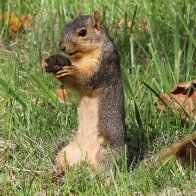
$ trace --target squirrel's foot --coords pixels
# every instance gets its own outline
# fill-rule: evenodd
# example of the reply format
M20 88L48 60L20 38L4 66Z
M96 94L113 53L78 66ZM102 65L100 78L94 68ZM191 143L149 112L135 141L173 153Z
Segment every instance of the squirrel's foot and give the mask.
M83 156L81 150L76 142L74 142L74 141L70 143L59 152L56 157L56 163L58 168L63 169L66 167L70 167L69 168L73 166L73 165L83 161Z

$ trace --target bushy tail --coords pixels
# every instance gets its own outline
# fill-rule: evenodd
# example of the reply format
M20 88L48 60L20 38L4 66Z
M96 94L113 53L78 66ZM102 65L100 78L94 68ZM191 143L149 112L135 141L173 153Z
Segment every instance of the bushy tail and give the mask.
M179 160L183 163L183 165L187 166L194 162L196 162L196 134L193 135L188 137L187 137L176 143L162 152L154 155L149 158L145 159L144 159L143 163L146 163L152 160L152 162L158 165L163 164L168 160L173 157Z

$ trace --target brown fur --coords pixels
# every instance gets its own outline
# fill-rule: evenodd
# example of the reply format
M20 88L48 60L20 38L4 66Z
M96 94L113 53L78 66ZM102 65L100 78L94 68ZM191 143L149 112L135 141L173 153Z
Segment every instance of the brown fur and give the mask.
M59 167L62 168L64 167L64 154L66 154L67 163L69 167L74 166L72 165L83 161L87 158L89 159L91 166L92 164L95 168L96 162L95 157L100 148L104 142L105 141L100 138L97 128L98 116L98 100L95 99L97 98L90 98L85 96L80 99L80 102L78 110L78 121L79 119L78 131L72 142L69 145L62 149L62 151L57 155L57 159L56 159ZM85 132L83 131L81 130L85 130Z
M192 161L193 163L196 162L196 135L192 135L192 136L187 137L176 143L162 152L152 156L152 157L146 159L142 162L145 163L149 161L149 160L153 160L153 163L154 161L156 165L164 164L166 161L172 157L173 157L180 161L185 167L190 165Z
M76 54L78 55L70 58L71 61L74 66L75 67L69 67L65 66L64 69L56 73L56 77L60 79L64 84L64 78L65 80L64 76L74 75L79 81L87 77L91 77L93 73L94 73L96 69L96 65L98 64L98 60L100 53L100 49L95 49L97 50L90 52ZM71 72L72 71L74 72Z
M196 135L194 136L192 137L194 138L188 138L184 140L178 145L176 151L175 149L175 154L176 158L180 160L187 165L190 165L191 163L191 161L196 162Z
M102 24L100 16L98 12L94 12L91 16L80 16L70 23L66 25L63 31L62 39L58 47L67 53L71 62L71 66L64 66L63 69L55 73L55 77L68 87L76 91L79 97L77 134L73 137L72 141L59 152L56 158L57 165L62 169L65 167L71 167L75 164L88 160L93 170L95 170L101 173L105 176L109 174L110 169L114 166L110 152L107 148L111 148L118 161L120 161L120 149L124 147L126 136L123 91L118 53L104 27ZM86 34L82 35L79 33L86 32Z
M98 63L99 53L100 55L100 49L96 49L95 51L91 52L77 54L77 57L73 57L69 59L71 60L73 66L65 66L62 71L57 72L55 77L58 79L69 88L76 90L79 94L87 94L89 93L89 89L85 86L82 84L86 82L84 81L89 79L88 78L92 76L92 75L96 70L97 69L96 67ZM91 90L90 93L92 93Z
M113 44L104 28L100 19L99 13L95 12L92 16L81 16L65 27L63 37L59 45L62 50L67 52L71 61L72 66L64 66L63 69L55 73L55 77L68 87L76 91L79 97L78 120L77 134L73 137L72 141L60 151L56 157L56 161L59 168L64 169L64 167L71 167L75 164L88 160L93 170L99 171L101 173L108 173L113 166L111 155L107 150L110 146L117 160L121 162L120 151L124 146L126 139L125 117L124 110L124 101L118 54ZM195 147L196 139L196 135L194 136L183 140L175 144L160 154L154 155L153 158L159 163L164 163L169 157L173 156L187 163L190 163L190 156L194 162L196 159L196 151ZM83 29L87 29L87 36L79 37L78 34Z

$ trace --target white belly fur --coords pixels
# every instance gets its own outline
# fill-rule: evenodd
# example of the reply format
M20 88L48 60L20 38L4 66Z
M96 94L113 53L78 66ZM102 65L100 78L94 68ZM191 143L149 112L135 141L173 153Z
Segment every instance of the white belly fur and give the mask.
M78 109L78 132L76 137L75 140L81 150L82 153L85 159L86 155L87 156L89 160L93 160L96 153L99 149L100 143L98 136L99 134L97 124L98 126L98 102L99 102L98 98L88 97L82 97Z

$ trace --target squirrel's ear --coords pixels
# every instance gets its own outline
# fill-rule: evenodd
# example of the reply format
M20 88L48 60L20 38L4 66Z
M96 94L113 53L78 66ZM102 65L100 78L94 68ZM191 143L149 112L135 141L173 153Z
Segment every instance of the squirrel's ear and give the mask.
M100 13L98 11L94 11L92 15L91 16L92 23L93 27L99 29L97 30L102 31L102 23Z

